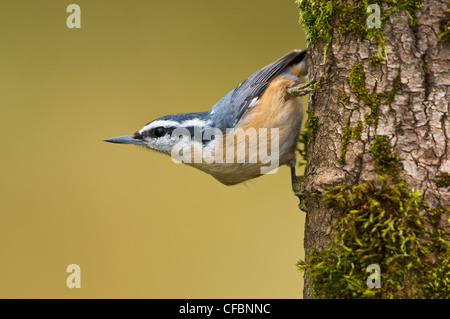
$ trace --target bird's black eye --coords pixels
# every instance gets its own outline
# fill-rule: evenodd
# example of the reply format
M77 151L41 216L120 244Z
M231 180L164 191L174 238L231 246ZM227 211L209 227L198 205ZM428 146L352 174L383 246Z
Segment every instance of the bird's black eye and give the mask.
M167 130L163 127L157 127L153 129L152 132L154 136L154 137L159 138L163 136L167 133Z

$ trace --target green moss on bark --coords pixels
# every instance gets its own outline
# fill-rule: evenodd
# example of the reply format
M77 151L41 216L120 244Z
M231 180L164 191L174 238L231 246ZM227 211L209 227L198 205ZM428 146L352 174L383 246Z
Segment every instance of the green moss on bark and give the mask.
M450 186L450 174L446 172L443 172L439 174L437 178L438 180L437 184L438 184L439 187L446 187Z
M343 92L341 96L341 101L345 104L343 105L348 105L350 104L350 100L349 96L344 93L346 92Z
M311 109L306 111L308 118L305 123L305 129L301 132L299 141L302 146L297 150L301 158L299 165L306 165L307 159L307 150L309 142L314 142L316 133L318 126L318 118Z
M378 117L377 113L381 103L380 98L380 94L376 93L372 95L370 95L366 87L365 82L365 74L363 66L359 63L355 63L352 67L349 77L349 83L352 90L362 102L366 105L370 107L371 113L365 117L365 122L370 125L373 124L377 127L378 121Z
M418 212L424 205L419 192L408 189L403 182L392 184L388 178L381 177L381 183L367 183L353 186L349 184L339 185L328 190L322 197L328 206L340 210L344 216L337 220L332 227L337 233L330 247L322 250L314 249L310 251L306 261L299 261L298 266L300 270L306 271L311 280L314 296L318 298L450 298L450 245L446 239L447 234L444 228L437 227L427 228L425 218ZM370 273L366 272L370 265L377 265L380 270L380 288L370 288L367 283ZM441 209L440 214L449 213Z
M298 0L297 2L300 15L300 21L306 32L309 41L316 42L321 39L325 42L324 49L324 59L325 61L328 49L331 44L333 36L333 30L336 29L341 37L347 34L353 34L360 39L368 38L374 41L378 47L378 56L381 58L385 53L385 38L383 34L383 29L385 21L395 12L399 10L406 12L413 26L416 22L415 12L423 6L422 2L418 0L379 0L367 1L369 0L358 1L355 6L349 6L346 0L337 0L333 1L321 0ZM380 28L367 27L367 19L373 12L366 10L370 4L376 4L380 6L386 4L386 10L381 12L380 21L381 25Z
M373 67L374 66L378 65L382 60L382 58L378 56L373 56L372 58L371 56L370 63Z
M402 86L401 82L401 78L400 71L399 73L393 82L393 86L392 90L388 91L386 94L386 100L389 104L393 102L398 90L399 92Z
M350 122L348 121L345 128L344 128L342 133L343 141L340 150L340 156L338 160L342 163L345 163L345 159L348 145L351 138L352 139L359 140L361 135L362 127L362 122L358 121L356 125L352 128L351 126L350 128Z
M331 246L322 250L312 249L307 256L307 261L300 261L297 265L300 270L308 272L315 298L450 298L450 244L444 223L448 223L449 209L438 205L430 210L422 199L418 190L411 190L399 179L398 172L400 158L390 151L388 138L379 135L374 141L370 150L379 176L379 181L354 185L347 183L329 188L322 194L322 199L328 207L340 213L342 217L336 219L331 228L335 233ZM368 266L378 265L380 272L380 288L368 286Z
M438 36L438 41L443 43L446 44L450 44L450 2L449 0L447 9L444 12L445 16L441 23L440 28L441 33Z
M387 174L395 175L398 171L400 167L400 159L398 155L391 152L388 138L384 136L377 136L374 141L369 151L372 155L374 163L376 169L379 174Z

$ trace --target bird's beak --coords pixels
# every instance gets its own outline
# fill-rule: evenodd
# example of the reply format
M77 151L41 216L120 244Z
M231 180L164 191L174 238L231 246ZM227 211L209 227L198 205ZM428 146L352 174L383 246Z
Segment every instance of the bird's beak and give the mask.
M134 144L141 145L142 143L142 139L137 139L132 135L128 135L130 136L125 136L115 137L107 139L102 140L104 141L113 143L126 144Z

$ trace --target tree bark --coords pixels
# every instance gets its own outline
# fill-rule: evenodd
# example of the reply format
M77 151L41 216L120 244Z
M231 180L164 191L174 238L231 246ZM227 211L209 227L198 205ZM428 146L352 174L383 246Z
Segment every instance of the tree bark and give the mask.
M357 185L375 180L379 175L370 150L377 136L387 137L391 151L399 156L401 165L399 175L407 187L419 190L428 207L439 205L450 208L450 187L438 182L438 177L450 171L450 51L448 43L438 41L444 19L448 19L447 11L448 1L424 0L422 8L415 11L416 23L412 25L410 16L403 10L397 10L384 21L382 32L385 38L385 60L374 62L373 57L379 56L379 46L374 41L350 32L340 37L337 28L337 16L324 63L326 40L310 41L308 49L308 75L318 80L314 93L310 95L309 108L317 118L317 127L314 131L313 141L308 142L307 165L301 195L307 209L304 247L307 255L313 248L323 249L330 246L333 235L330 225L339 215L336 209L325 204L320 195L329 187L341 184ZM358 94L351 81L352 71L364 74L363 81L369 97L380 100L379 107L374 107L364 101L364 93ZM304 298L313 298L310 279L305 273ZM393 8L392 4L380 3L382 13ZM351 135L359 125L359 134ZM347 1L348 6L355 5L354 1ZM356 71L355 66L361 67Z

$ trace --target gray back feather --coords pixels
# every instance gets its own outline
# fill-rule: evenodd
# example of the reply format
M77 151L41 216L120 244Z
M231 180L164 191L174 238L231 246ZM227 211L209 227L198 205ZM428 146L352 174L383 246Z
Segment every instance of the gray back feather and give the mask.
M216 126L224 132L226 128L233 128L240 118L253 107L252 101L260 96L267 87L271 80L284 71L288 67L299 63L306 57L306 50L295 50L290 52L271 64L255 72L226 95L211 108L208 112L208 116L217 124Z

